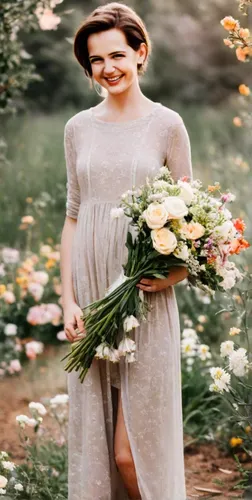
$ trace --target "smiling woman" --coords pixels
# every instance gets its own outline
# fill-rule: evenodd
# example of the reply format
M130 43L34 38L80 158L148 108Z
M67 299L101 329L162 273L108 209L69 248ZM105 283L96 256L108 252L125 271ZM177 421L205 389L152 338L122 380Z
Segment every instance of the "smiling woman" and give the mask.
M62 295L64 314L64 330L69 341L73 342L86 335L85 326L81 319L83 307L103 297L107 289L114 283L127 259L126 237L129 227L128 217L111 220L110 211L119 203L122 193L144 184L147 176L153 178L163 165L168 166L175 180L183 176L191 177L191 155L189 138L182 119L178 113L146 97L141 90L138 76L146 70L151 48L151 43L144 23L132 9L120 3L111 3L98 8L86 19L76 34L74 46L75 55L88 77L106 89L106 98L95 107L79 112L68 121L65 127L65 148L68 184L66 219L62 233L61 254ZM184 278L175 267L168 279L141 279L138 288L145 294L149 307L147 320L131 330L131 336L137 347L137 358L128 362L122 357L116 365L108 359L94 359L82 385L75 370L68 374L69 404L69 500L186 500L183 447L183 435L180 360L180 336L178 312L173 285Z

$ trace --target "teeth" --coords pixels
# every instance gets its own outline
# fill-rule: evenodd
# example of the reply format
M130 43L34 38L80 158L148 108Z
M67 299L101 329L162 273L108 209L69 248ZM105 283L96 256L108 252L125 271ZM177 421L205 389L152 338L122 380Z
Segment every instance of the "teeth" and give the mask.
M112 82L115 81L119 80L121 77L120 75L119 77L109 78L107 78L107 80Z

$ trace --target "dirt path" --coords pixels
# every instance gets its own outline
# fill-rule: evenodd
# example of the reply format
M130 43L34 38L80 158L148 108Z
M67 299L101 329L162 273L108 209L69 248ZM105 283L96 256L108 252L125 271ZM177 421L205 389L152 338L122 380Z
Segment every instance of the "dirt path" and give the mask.
M60 361L66 351L63 345L60 351L57 346L57 355L55 355L55 348L50 348L44 358L29 364L20 377L4 379L0 383L0 397L1 401L0 416L0 427L1 431L0 444L0 449L10 453L13 461L19 462L23 457L23 451L19 444L17 429L15 417L20 414L28 414L28 403L33 400L38 402L42 398L51 397L57 394L67 391L65 374ZM212 442L199 445L195 444L186 449L185 459L187 494L188 500L199 499L207 500L212 498L227 499L242 498L242 492L231 488L238 482L240 476L236 469L234 460L218 450ZM196 487L222 491L220 494L212 494L196 490ZM220 472L219 468L230 471L231 473ZM189 439L186 435L185 442Z

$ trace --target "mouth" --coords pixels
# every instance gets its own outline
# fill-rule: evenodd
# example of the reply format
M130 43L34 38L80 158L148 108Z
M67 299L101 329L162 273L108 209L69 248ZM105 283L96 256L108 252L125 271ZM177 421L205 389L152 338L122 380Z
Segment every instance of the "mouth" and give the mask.
M124 75L119 75L121 76L117 76L106 78L105 79L108 83L110 85L115 85L122 79Z

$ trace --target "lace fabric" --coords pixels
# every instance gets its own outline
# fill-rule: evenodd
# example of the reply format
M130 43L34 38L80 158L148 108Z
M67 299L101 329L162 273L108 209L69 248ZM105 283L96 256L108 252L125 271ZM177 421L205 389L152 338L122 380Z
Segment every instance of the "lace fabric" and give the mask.
M124 417L136 469L138 482L142 500L186 500L184 469L180 352L180 331L177 305L173 286L163 291L146 294L151 309L146 322L142 322L133 335L137 345L137 361L128 365L122 357L119 365L95 359L82 385L76 372L68 374L68 388L70 399L69 422L69 500L129 500L115 463L113 447L119 387L121 391ZM192 177L190 141L183 121L178 113L156 102L152 112L148 116L127 122L103 122L95 117L92 109L82 111L70 119L65 126L65 152L67 171L67 191L66 214L70 217L77 219L72 251L72 273L75 298L81 309L92 301L104 296L106 290L117 277L127 257L125 242L129 223L128 218L110 219L110 211L119 201L123 192L143 184L147 176L153 177L162 165L167 165L175 179L185 175Z

